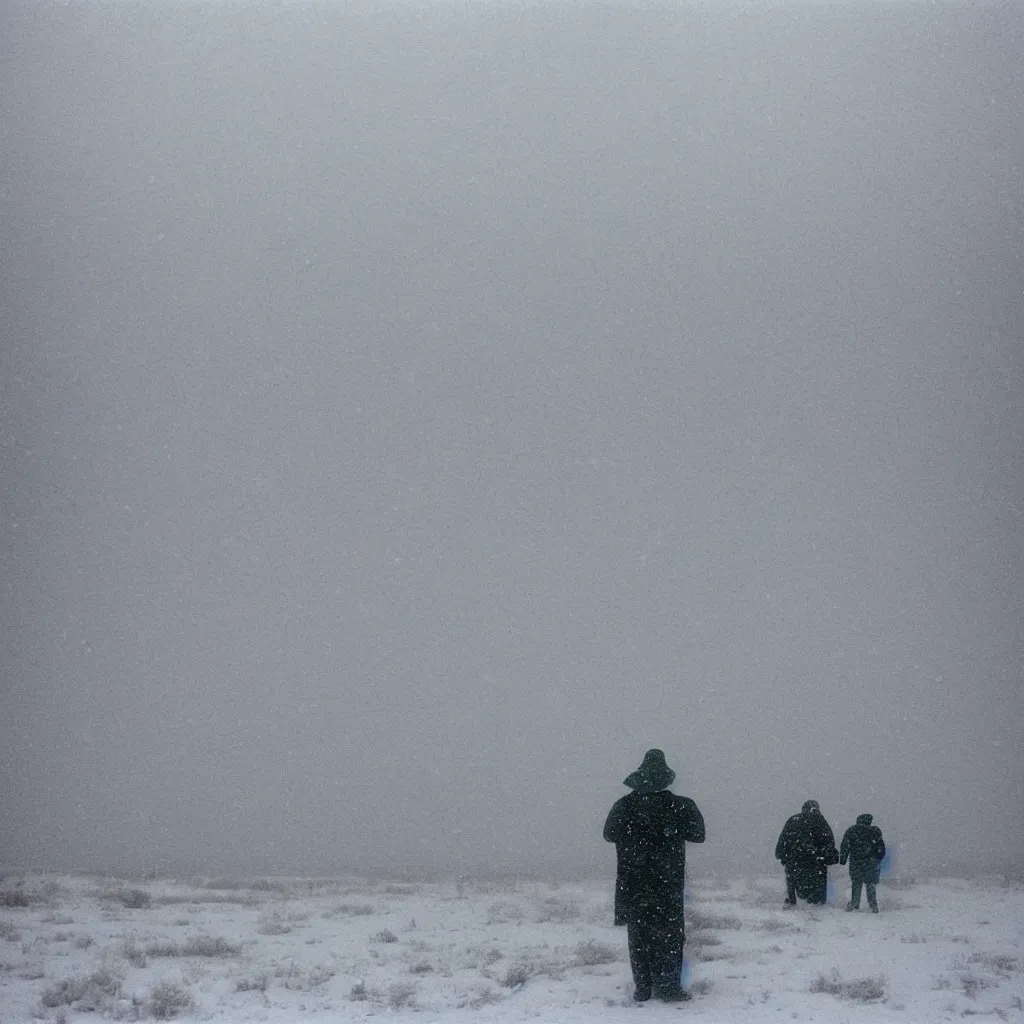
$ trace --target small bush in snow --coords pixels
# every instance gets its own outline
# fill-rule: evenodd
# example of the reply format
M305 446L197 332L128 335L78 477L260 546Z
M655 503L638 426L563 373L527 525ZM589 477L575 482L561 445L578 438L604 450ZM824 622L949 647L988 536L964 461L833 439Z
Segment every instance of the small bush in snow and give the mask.
M221 937L214 937L202 935L198 935L188 938L182 948L183 955L193 957L229 958L240 955L242 949L241 944L230 943Z
M0 906L7 908L22 908L30 906L31 901L27 893L20 889L0 891Z
M141 889L134 888L118 890L113 896L114 899L127 909L147 909L151 907L152 903L152 899L149 893Z
M145 1010L148 1015L158 1020L167 1020L176 1018L180 1014L186 1012L194 1008L195 1002L189 990L180 982L160 981L151 991L145 1005Z
M388 1005L392 1010L396 1010L413 1005L416 992L416 985L408 983L399 983L391 986L388 991Z
M971 972L966 972L960 976L961 989L968 998L974 999L982 989L989 987L992 983L986 979L976 975Z
M381 943L390 944L398 942L398 938L394 933L387 929L385 929L371 936L371 941Z
M490 925L512 923L519 924L523 920L524 914L522 907L513 901L504 900L493 903L488 908L486 923Z
M515 988L523 984L532 977L547 975L553 978L560 978L565 970L566 963L541 951L535 952L532 956L529 951L524 951L516 962L509 966L501 980L501 984L508 988Z
M802 930L799 926L790 921L782 920L778 918L765 918L756 926L757 930L770 934L792 934Z
M108 969L100 969L89 975L82 975L65 979L49 987L42 993L41 1000L43 1007L54 1008L66 1005L77 1005L84 1011L105 1009L120 993L121 980Z
M549 897L543 901L536 918L536 923L563 923L579 919L582 914L578 903L570 898L560 897Z
M143 968L147 966L147 956L145 950L139 946L134 936L126 936L122 941L122 954L127 961L133 966L139 968Z
M829 977L820 973L810 986L810 992L828 994L853 1001L868 1002L880 1000L885 997L885 976L863 978L847 982L842 979L838 971L833 971Z
M204 887L211 890L218 890L237 891L246 888L246 883L240 880L232 878L221 878L210 880L204 883ZM257 888L256 883L252 887Z
M257 929L261 934L270 935L281 935L290 933L293 927L277 913L271 913L260 918Z
M695 930L738 930L743 926L739 917L729 914L714 914L706 913L696 910L690 910L686 915L687 926Z
M194 957L227 958L238 956L241 952L241 945L229 943L224 938L199 935L188 938L183 944L171 942L152 942L146 946L145 953L152 957Z
M304 971L292 960L287 968L281 968L274 974L281 982L284 988L296 991L306 991L324 984L331 980L335 971L322 965L315 965Z
M480 1010L487 1006L497 1004L503 1001L503 997L490 986L484 986L465 1001L459 1004L460 1008L467 1007L474 1010Z
M616 962L619 958L618 951L609 945L600 943L591 939L580 943L576 948L575 955L579 963L584 966L594 966Z
M363 903L343 903L338 905L333 909L336 914L348 916L370 916L376 911L372 905Z
M970 956L969 961L973 963L978 963L997 973L1004 974L1009 974L1019 969L1019 962L1016 957L1008 954L978 953Z
M349 1000L360 1002L370 1000L376 993L368 989L363 981L359 981L350 989Z
M532 973L529 966L522 962L520 962L509 966L501 980L501 984L508 988L516 988L526 983L530 978Z
M241 992L254 991L265 992L269 986L269 975L265 972L250 978L237 979L235 986L235 992Z

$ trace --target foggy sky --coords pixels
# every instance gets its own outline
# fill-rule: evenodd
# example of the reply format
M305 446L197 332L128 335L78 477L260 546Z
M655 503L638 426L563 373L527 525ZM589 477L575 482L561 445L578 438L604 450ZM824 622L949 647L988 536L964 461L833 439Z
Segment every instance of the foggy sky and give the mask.
M869 810L910 866L1018 864L1024 851L1021 662L1024 268L1024 15L1014 6L875 5L770 7L447 4L357 5L28 4L0 11L0 223L2 227L2 651L0 865L211 872L612 870L602 820L647 746L660 746L707 818L708 842L689 856L693 870L766 865L784 818L814 796L838 833Z

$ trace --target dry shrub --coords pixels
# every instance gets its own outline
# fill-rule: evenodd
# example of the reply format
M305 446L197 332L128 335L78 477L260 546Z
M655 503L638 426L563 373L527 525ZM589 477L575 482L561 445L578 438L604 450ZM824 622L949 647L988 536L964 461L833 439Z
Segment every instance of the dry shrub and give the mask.
M799 926L790 921L784 920L777 918L765 918L755 926L757 930L769 934L791 934L799 932L802 930Z
M49 1008L54 1008L67 1005L75 1005L84 1011L105 1009L119 994L122 980L107 969L100 969L90 974L64 979L45 989L41 997L42 1006Z
M381 931L376 933L371 937L371 941L380 943L391 944L398 942L398 937L388 929L384 929Z
M147 956L145 950L139 946L135 936L126 936L122 941L122 954L127 961L134 967L143 968L147 967Z
M387 1001L390 1008L394 1010L413 1006L416 992L416 985L409 983L398 983L389 987Z
M976 998L979 992L984 989L992 986L992 982L971 972L966 972L960 976L960 980L961 988L965 996L972 999Z
M823 993L853 1001L872 1002L885 998L885 976L863 978L845 982L837 971L833 970L830 976L820 975L812 982L809 991L813 993Z
M407 884L388 884L383 887L383 892L389 895L400 896L408 896L417 894L420 890L419 886Z
M580 919L581 914L580 905L570 897L553 897L544 899L537 913L536 923L564 923Z
M275 972L275 977L279 979L284 988L294 991L308 991L324 984L331 980L335 973L332 969L322 965L315 965L305 970L297 967L293 960L287 968L281 968Z
M241 944L228 943L223 937L214 937L202 935L198 935L188 938L182 947L183 955L191 957L229 958L240 955L242 948Z
M368 989L363 981L359 981L350 989L349 998L352 1001L362 1002L375 998L377 994L374 990Z
M31 905L31 901L29 896L23 889L0 890L0 907L11 908L24 908Z
M522 907L514 901L504 900L492 903L488 908L486 924L491 925L512 923L517 924L521 923L525 915Z
M521 961L509 966L504 976L501 980L501 984L508 988L516 988L526 983L532 975L530 966Z
M235 992L241 992L254 991L265 992L269 986L269 975L265 972L249 978L237 979L235 986Z
M204 888L212 890L218 890L237 891L249 887L246 883L238 879L230 878L220 878L208 880L204 884ZM255 884L251 887L256 888Z
M261 934L268 935L281 935L290 933L293 927L276 912L261 917L256 928Z
M168 1020L176 1018L180 1014L189 1011L195 1007L195 1002L189 990L181 982L160 981L151 991L145 1005L145 1009L148 1015L158 1020Z
M369 916L375 914L375 909L372 905L363 903L342 903L334 906L334 913L339 915L352 916Z
M189 938L182 944L171 942L153 942L146 945L145 953L152 957L192 957L229 958L239 956L242 949L241 944L233 944L220 937L197 935Z
M575 950L575 956L581 966L594 966L616 962L620 958L617 950L609 945L600 943L592 939L588 939L577 946Z
M149 909L152 904L152 896L144 890L135 888L116 890L108 895L109 899L120 904L127 909Z
M489 985L485 985L477 989L477 991L466 999L458 1003L459 1009L468 1008L474 1010L479 1010L485 1007L497 1004L502 1002L504 997Z
M561 977L567 964L545 953L534 953L525 952L520 955L519 959L508 967L500 982L505 988L516 988L522 985L532 977L546 975L556 979Z
M271 880L264 878L256 878L251 885L251 889L255 891L266 892L276 891L279 892L284 892L287 887L281 882L277 880Z
M686 914L687 923L690 928L698 930L738 930L742 928L742 923L739 917L729 914L716 914L706 913L696 910L688 910Z
M1019 970L1019 962L1016 956L1008 954L986 953L978 953L970 956L970 962L980 964L996 973L1006 975Z

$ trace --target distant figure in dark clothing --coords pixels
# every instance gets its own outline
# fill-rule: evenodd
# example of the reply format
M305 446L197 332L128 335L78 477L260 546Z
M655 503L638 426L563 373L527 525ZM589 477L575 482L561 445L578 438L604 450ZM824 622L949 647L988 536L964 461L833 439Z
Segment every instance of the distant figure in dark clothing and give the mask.
M685 842L705 842L705 821L693 800L667 791L675 777L660 749L648 750L639 769L623 781L633 792L616 801L604 825L604 839L617 845L616 918L626 923L631 967L635 985L634 999L641 1002L653 997L669 1002L689 998L680 985L685 937L683 895L685 876Z
M880 828L872 824L874 817L870 814L860 814L856 820L856 824L847 829L841 842L839 863L845 865L849 860L849 870L851 881L851 897L846 909L850 911L859 910L862 884L866 886L867 899L871 912L878 913L876 886L879 880L880 864L886 853L886 849Z
M795 905L798 896L811 904L825 904L827 896L827 870L829 865L839 863L839 854L835 847L833 831L820 811L818 801L809 800L804 803L800 813L789 818L785 824L777 842L775 857L782 862L785 869L787 889L786 906Z

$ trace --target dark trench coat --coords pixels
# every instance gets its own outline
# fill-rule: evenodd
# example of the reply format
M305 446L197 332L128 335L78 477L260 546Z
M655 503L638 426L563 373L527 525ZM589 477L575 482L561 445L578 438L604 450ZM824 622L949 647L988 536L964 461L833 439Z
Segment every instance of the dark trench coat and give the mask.
M678 912L681 920L685 871L685 842L703 843L705 838L705 827L702 815L693 800L664 790L652 793L635 791L621 798L613 806L604 825L604 839L616 844L617 870L615 897L615 923L624 924L640 915L654 913L671 915Z

